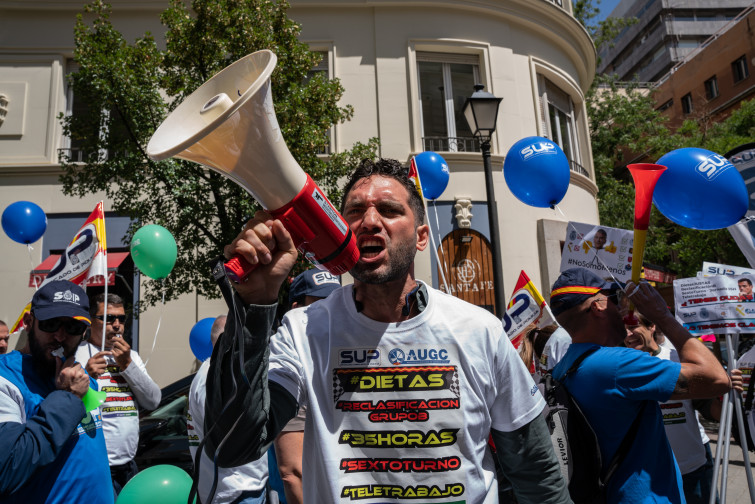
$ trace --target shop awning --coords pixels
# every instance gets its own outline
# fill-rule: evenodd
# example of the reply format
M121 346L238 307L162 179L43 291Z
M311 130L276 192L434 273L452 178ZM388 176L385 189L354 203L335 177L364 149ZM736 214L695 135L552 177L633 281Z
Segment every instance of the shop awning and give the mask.
M29 287L34 287L42 283L58 261L60 254L52 254L30 273ZM115 285L115 276L119 267L129 254L129 252L113 252L107 254L108 274L108 285ZM100 279L91 281L86 285L90 286L104 286L104 282Z

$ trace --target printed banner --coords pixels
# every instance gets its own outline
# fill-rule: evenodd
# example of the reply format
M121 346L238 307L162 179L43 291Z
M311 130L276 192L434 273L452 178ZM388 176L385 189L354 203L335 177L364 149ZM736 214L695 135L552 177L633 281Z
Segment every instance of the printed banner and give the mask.
M734 333L755 333L755 296L753 292L754 275L715 275L715 276L680 279L674 281L674 293L676 309L676 317L685 328L695 335Z
M537 323L540 328L555 323L555 319L543 297L524 271L522 270L503 318L504 329L515 348L519 347L524 336L524 329L533 323Z
M102 200L97 205L84 224L76 234L48 275L38 288L54 280L68 280L79 285L86 280L90 279L107 281L107 261L105 225L103 204ZM24 314L30 311L31 307L29 302L16 321L11 331L13 333L21 328Z
M604 279L625 282L630 281L631 273L633 234L632 230L627 230L574 222L568 222L566 237L562 254L561 271L576 267L580 267L592 270Z
M740 276L743 275L755 275L755 270L748 268L708 262L703 262L702 276L705 277L716 275Z
M749 202L749 209L744 219L728 228L735 241L747 259L751 267L755 268L755 199L753 199L753 193L755 193L755 143L749 143L738 147L726 153L725 156L738 170L745 182L750 199Z

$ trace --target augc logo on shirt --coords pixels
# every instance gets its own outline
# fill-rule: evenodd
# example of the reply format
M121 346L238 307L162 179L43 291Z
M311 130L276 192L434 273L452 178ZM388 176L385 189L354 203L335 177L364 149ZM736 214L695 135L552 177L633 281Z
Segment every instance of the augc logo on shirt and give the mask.
M405 351L400 348L394 348L389 352L388 357L389 361L394 365L415 364L446 364L450 362L447 350L443 349L429 348L410 349Z

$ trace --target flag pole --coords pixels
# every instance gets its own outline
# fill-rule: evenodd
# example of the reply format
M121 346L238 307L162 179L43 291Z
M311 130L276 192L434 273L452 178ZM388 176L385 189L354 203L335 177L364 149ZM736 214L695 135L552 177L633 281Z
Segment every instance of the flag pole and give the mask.
M105 265L104 270L104 294L102 330L101 351L105 351L107 317L108 301L108 292L109 274L107 258L107 248L105 224L104 206L104 202L100 201L99 205L102 218L101 221L102 225L101 234L103 238L101 243Z

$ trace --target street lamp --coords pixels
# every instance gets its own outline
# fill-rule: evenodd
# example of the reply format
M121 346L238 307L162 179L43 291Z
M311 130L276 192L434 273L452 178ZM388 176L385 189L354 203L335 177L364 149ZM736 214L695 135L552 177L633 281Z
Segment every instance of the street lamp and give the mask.
M493 258L495 312L498 317L503 317L505 309L504 289L500 251L498 240L499 231L497 205L494 195L490 149L490 143L491 137L496 128L496 124L499 107L502 98L498 98L484 90L484 86L477 83L474 87L475 91L466 101L463 111L470 129L475 137L479 139L482 153L485 176L488 215L489 219L491 251Z

